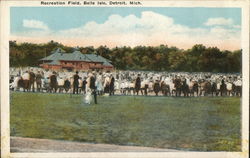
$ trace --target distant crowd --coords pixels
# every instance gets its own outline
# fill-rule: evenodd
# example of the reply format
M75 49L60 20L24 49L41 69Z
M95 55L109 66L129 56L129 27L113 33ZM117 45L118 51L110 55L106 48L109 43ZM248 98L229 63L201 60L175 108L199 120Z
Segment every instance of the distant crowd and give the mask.
M47 70L35 67L27 67L23 68L10 68L10 89L14 91L35 92L60 93L81 94L111 95L133 95L178 96L182 96L186 97L191 96L241 96L242 86L242 78L241 74L206 73L201 72L199 73L175 72L161 72L139 71L116 71L112 72L92 71L75 71L71 72L66 70L61 70L57 71L53 70Z

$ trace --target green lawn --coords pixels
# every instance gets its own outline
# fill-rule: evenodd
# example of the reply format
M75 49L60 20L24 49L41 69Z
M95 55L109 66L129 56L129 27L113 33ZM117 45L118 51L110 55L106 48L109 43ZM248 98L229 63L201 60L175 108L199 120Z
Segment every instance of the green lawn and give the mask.
M158 97L108 96L98 97L99 104L85 105L83 101L83 96L77 95L70 97L70 94L52 94L30 93L19 93L15 92L11 94L11 136L16 136L53 139L76 141L96 143L101 143L125 145L143 146L198 151L241 151L241 99L238 97L205 97L193 98Z

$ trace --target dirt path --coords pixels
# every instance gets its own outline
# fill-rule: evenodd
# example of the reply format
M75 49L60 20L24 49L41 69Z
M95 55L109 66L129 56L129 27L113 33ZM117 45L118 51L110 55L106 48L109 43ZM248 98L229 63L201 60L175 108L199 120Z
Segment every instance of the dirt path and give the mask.
M179 150L167 149L163 149L147 147L127 146L116 145L104 144L97 144L85 143L66 141L57 140L41 139L31 138L15 137L11 137L11 152L122 152L126 151L135 152L145 152L143 151L150 152L175 152Z

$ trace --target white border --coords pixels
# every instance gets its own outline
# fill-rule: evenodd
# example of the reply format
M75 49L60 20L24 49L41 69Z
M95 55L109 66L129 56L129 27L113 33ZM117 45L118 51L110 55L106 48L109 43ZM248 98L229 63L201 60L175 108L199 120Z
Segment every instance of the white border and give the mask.
M238 7L242 8L242 35L241 39L243 54L242 62L243 62L242 70L243 80L242 112L242 152L144 152L108 152L86 153L10 153L10 138L9 134L10 132L9 127L10 127L9 123L10 119L9 112L9 47L9 33L10 23L9 16L10 6L30 6L49 7L47 6L41 6L39 1L1 1L1 18L0 16L1 24L0 31L1 35L0 55L1 63L0 61L1 83L1 133L1 157L23 157L27 158L32 157L91 157L100 157L98 158L109 157L111 158L116 157L136 157L140 158L151 157L149 158L156 157L160 158L163 157L182 157L186 158L187 157L198 158L203 157L212 158L243 158L248 157L249 153L248 149L249 145L249 84L249 13L249 0L235 0L207 1L191 1L187 0L185 1L143 1L143 7ZM107 6L110 7L124 7L119 5ZM126 7L132 7L129 5L125 6Z
M8 22L9 20L8 7L5 1L2 1L1 4L1 19L0 17L1 23L1 28L0 26L1 34L0 56L1 62L0 61L1 75L1 157L6 157L10 155L10 147L9 126L10 128L9 121L9 89L8 83L9 77L9 52L9 41L8 43L9 36L8 31L9 33L9 27Z

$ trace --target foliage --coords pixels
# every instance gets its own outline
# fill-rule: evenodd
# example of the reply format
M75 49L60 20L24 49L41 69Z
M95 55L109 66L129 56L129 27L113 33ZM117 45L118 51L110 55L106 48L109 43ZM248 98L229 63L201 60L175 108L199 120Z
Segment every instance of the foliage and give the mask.
M188 98L164 97L124 96L98 97L98 104L85 105L83 101L83 95L78 95L60 94L26 93L19 93L15 92L11 93L10 116L11 136L15 136L64 140L87 142L125 145L144 146L162 148L169 148L194 151L241 151L241 109L239 97L192 97Z
M161 45L156 47L148 46L137 46L133 48L124 46L125 47L121 47L109 48L106 46L101 46L95 49L93 46L83 47L78 47L79 51L83 53L94 53L102 56L112 61L112 64L119 70L140 70L163 71L176 71L199 72L241 72L241 50L231 51L222 51L215 47L209 47L207 48L200 44L196 44L191 49L185 50L179 49L175 47L169 47L166 45ZM76 48L65 46L57 42L51 41L47 43L43 44L22 43L18 44L14 41L10 41L10 66L14 67L29 66L39 66L39 59L49 55L52 51L59 47L63 49L67 52L71 52Z

